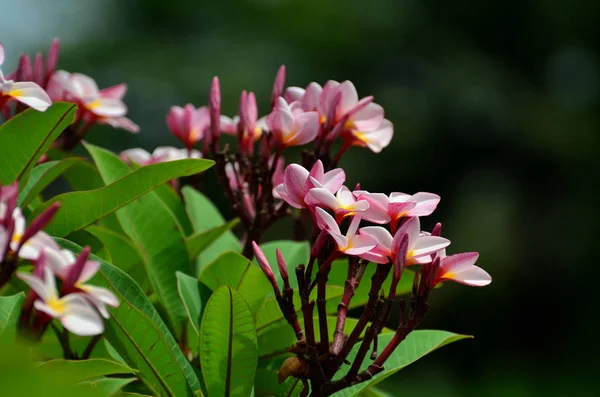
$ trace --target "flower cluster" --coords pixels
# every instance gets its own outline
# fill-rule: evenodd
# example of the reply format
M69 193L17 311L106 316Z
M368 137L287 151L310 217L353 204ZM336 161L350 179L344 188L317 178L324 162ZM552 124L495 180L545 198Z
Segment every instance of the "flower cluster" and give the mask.
M278 195L289 205L310 214L313 225L313 242L310 259L306 267L302 264L295 268L305 325L303 330L298 320L284 257L278 252L277 261L284 284L282 294L266 257L257 244L252 245L258 262L272 285L281 311L299 339L288 351L297 354L285 361L280 369L280 382L291 374L305 381L310 380L312 389L318 389L328 395L357 383L367 380L383 370L384 363L394 350L419 323L429 309L428 296L437 285L447 280L471 286L486 286L492 281L490 275L475 264L479 254L471 252L446 256L446 248L451 244L448 239L441 237L441 224L437 224L431 233L421 231L419 218L430 215L437 207L441 197L431 193L420 192L413 195L402 193L385 194L368 192L358 186L353 191L345 186L345 172L338 168L325 172L322 162L317 160L310 170L296 164L289 165L283 173L282 183L274 188ZM328 275L335 260L345 256L348 261L348 272L343 295L338 307L338 314L332 342L328 331L326 301ZM377 352L377 337L387 322L397 298L397 289L406 268L412 268L413 284L408 314L403 300L399 300L401 321L394 336L381 353ZM369 263L376 267L371 283L368 302L355 327L348 336L344 332L348 307ZM333 380L335 373L340 370L352 348L360 343L359 352L347 372L341 379ZM316 302L321 340L316 339L313 322L314 301L309 298L315 286L317 290ZM366 370L359 370L372 343L371 363ZM383 290L383 284L391 271L392 279L387 295ZM312 269L318 264L316 274Z
M73 148L85 135L93 124L106 124L135 133L139 131L139 127L125 116L128 110L122 99L128 90L124 83L100 90L93 79L82 74L56 70L58 61L59 47L59 39L54 39L51 45L45 63L43 54L38 53L33 62L29 56L25 54L20 56L17 69L5 78L0 70L0 112L6 120L28 107L44 112L54 101L61 101L74 103L78 105L78 110L75 123L64 132L62 137L57 141L57 146L68 150ZM0 67L4 60L4 47L0 43ZM15 106L10 105L13 100L19 103Z
M41 230L50 222L59 207L58 203L51 205L27 226L21 210L17 205L18 187L16 183L8 186L0 186L0 287L8 282L16 270L19 259L25 259L34 263L33 273L17 272L17 276L28 284L31 288L24 305L21 317L21 326L41 334L52 318L58 318L66 329L77 335L96 335L103 332L103 322L100 315L108 319L109 315L106 306L118 307L119 301L110 290L86 284L98 271L100 263L88 260L90 252L89 248L85 248L77 259L72 252L60 248L49 235ZM56 286L56 277L61 281L59 292ZM32 308L38 311L32 319Z

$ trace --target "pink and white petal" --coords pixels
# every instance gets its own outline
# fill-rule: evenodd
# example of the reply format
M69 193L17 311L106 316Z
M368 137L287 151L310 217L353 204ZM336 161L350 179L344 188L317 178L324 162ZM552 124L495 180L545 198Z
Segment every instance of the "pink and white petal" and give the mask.
M13 210L12 217L14 221L14 234L21 236L24 234L26 226L26 222L21 210L18 206Z
M44 249L60 251L59 247L49 235L42 231L40 231L27 241L23 245L19 251L18 256L23 259L34 260L38 258L42 249Z
M37 299L34 303L34 308L39 311L43 312L54 318L58 318L60 314L41 300Z
M235 116L232 118L222 115L220 117L220 125L221 131L227 134L232 135L236 135L237 133L237 125L239 121L239 116Z
M432 193L423 192L419 192L412 196L410 200L416 203L415 208L408 212L408 216L427 216L433 213L440 201L440 196Z
M121 84L114 85L110 87L103 89L99 91L99 95L103 97L106 97L118 99L122 99L126 93L127 91L127 85L124 83L119 83Z
M407 202L413 197L409 194L398 192L393 192L390 194L389 201L391 203L402 203Z
M361 217L366 220L378 224L385 224L389 223L391 219L387 211L380 208L369 203L369 208L362 212L361 213Z
M44 300L48 300L56 294L56 291L51 291L43 280L31 274L22 272L17 272L16 276L23 281L38 295Z
M304 168L297 164L292 164L288 166L284 172L284 184L287 195L296 203L304 203L305 187L307 180L309 176L309 172Z
M340 204L337 198L330 192L324 188L314 188L309 191L305 197L306 204L314 206L322 207L334 210L340 207Z
M459 272L455 272L449 275L446 275L441 278L443 280L445 279L454 281L465 285L481 287L489 285L492 281L491 275L481 268L476 266L472 266L471 268L462 270Z
M412 202L401 202L397 203L390 203L388 206L388 212L392 219L397 219L404 216L409 216L409 211L415 209L416 203Z
M319 118L318 113L314 112L307 112L297 116L295 121L296 121L298 128L297 134L294 140L294 145L298 146L306 144L312 142L316 137L318 133L319 129Z
M378 244L378 248L382 249L388 256L391 251L392 244L393 238L389 231L385 228L378 226L368 226L360 229L360 235L367 235L372 237L376 240Z
M474 265L479 257L478 253L472 252L448 256L443 259L441 266L439 270L438 279L443 280L452 280L464 284L472 286L484 286L491 283L491 276L484 270Z
M362 109L353 115L352 115L351 119L354 124L358 130L368 132L377 130L382 127L382 124L384 120L384 109L379 105L371 102Z
M132 161L140 165L144 165L148 164L151 160L151 154L145 150L140 148L132 148L121 152L120 157L127 162Z
M345 181L346 176L344 170L340 168L336 168L324 174L321 180L322 182L322 186L329 190L329 191L333 193L337 191L341 187Z
M113 98L105 98L99 97L90 101L86 101L85 105L89 111L93 113L98 116L105 117L119 117L124 116L127 112L127 108L121 100Z
M5 58L5 50L1 42L0 44L0 64L1 66L4 62Z
M396 233L402 234L406 234L408 237L408 251L412 250L416 243L419 237L420 231L420 223L419 218L415 217L411 217L404 221Z
M312 111L317 109L319 105L319 99L323 90L323 88L318 84L312 81L306 88L305 92L301 100L302 108L307 111Z
M365 142L368 148L375 153L380 153L384 148L388 146L391 141L393 137L393 125L388 119L384 119L380 127L376 130L368 132L364 132Z
M290 103L301 100L305 93L305 90L300 87L292 86L287 88L283 96L284 100Z
M347 80L339 84L338 90L341 94L341 99L337 111L338 116L341 117L352 110L357 104L359 100L358 98L358 94L355 87L351 81Z
M32 82L17 82L14 83L11 91L6 94L34 109L43 112L53 103L47 93L37 84Z
M60 318L62 325L69 331L74 334L82 336L89 336L101 334L104 330L103 322L101 318L92 306L81 296L77 294L70 294L61 299L65 305L65 312Z
M442 237L432 236L420 236L412 246L409 241L409 248L412 253L412 257L418 257L432 254L436 252L445 248L450 245L450 240L446 239Z
M356 200L352 192L345 186L341 186L336 193L336 195L337 199L342 206L348 206L353 205L356 201Z
M377 247L374 249L358 255L361 258L377 264L386 264L390 261L389 260L388 256L385 255L380 252L377 251Z
M377 241L373 237L366 235L354 235L349 239L348 244L344 252L349 255L359 255L367 252L371 250L377 246Z
M341 233L338 225L334 219L331 215L321 208L317 207L315 210L315 216L318 227L322 230L325 230L331 232L331 234L341 235Z
M370 206L368 202L365 200L359 200L349 206L350 209L355 212L360 212L361 217L362 217L364 212L368 210Z
M98 87L96 83L93 79L88 76L78 73L70 73L71 87L71 93L80 99L91 97L96 97L99 92Z
M77 282L82 283L84 283L91 279L98 271L100 267L100 263L96 261L90 260L88 260L84 265L80 275L77 281Z
M317 160L313 166L310 171L310 176L321 183L323 181L324 177L324 168L323 164L321 160ZM336 190L331 193L333 193L338 190L336 188Z
M135 123L131 120L125 117L118 117L104 118L97 119L100 124L106 124L111 126L114 128L120 128L135 134L140 131L140 127Z

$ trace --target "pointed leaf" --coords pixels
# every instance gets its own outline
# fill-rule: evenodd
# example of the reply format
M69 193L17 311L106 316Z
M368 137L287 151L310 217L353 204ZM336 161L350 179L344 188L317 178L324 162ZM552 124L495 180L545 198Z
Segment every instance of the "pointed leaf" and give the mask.
M225 233L234 227L240 222L237 218L220 226L201 232L196 233L186 238L186 246L187 244L190 259L194 259L204 251L208 247L217 240Z
M184 186L181 191L184 198L186 209L193 226L195 233L203 232L225 224L225 220L215 205L206 197L201 193L189 186ZM197 261L199 271L214 260L225 251L230 251L241 252L242 248L240 241L231 231L227 231L219 238L207 247L200 255Z
M33 109L28 109L5 122L0 128L0 182L5 185L21 179L31 169L59 135L74 121L75 113L77 108L74 103L55 103L44 112L39 112Z
M180 333L187 316L177 290L176 270L191 275L191 266L188 254L184 235L173 214L154 192L150 192L131 203L117 212L117 217L125 232L138 247L152 285L167 313L176 333ZM116 155L106 150L87 144L86 147L94 159L100 173L105 182L115 184L138 173L161 164L170 166L176 163L184 162L194 167L187 169L197 173L207 168L212 162L197 160L181 160L142 167L132 172L126 164ZM175 175L171 174L157 185L182 174Z
M375 385L410 364L416 361L431 352L450 343L467 338L473 338L470 336L451 333L446 331L428 330L418 330L412 332L408 336L391 355L384 365L385 369L370 380L340 391L334 394L335 397L350 397L359 395L363 390ZM394 335L394 334L379 335L378 345L380 349L387 345ZM360 346L359 344L354 347L347 358L351 363L354 359ZM369 360L364 360L361 370L366 369L370 364Z
M200 383L191 365L181 351L167 327L154 307L138 284L128 275L116 267L92 255L92 259L101 262L100 272L92 279L91 284L108 287L116 294L120 301L120 307L110 309L111 319L105 323L105 337L130 367L139 371L137 376L155 395L178 396L191 396L200 389ZM82 248L64 239L56 239L61 246L78 254Z
M199 173L210 167L213 162L205 160L187 159L146 166L126 175L102 188L90 191L72 192L56 196L37 209L32 217L38 214L51 204L57 201L61 202L61 206L46 229L51 234L57 236L64 236L75 230L82 229L140 197L166 181L182 176Z
M199 280L213 291L222 286L230 286L242 295L248 304L254 316L258 313L264 302L266 297L272 290L271 286L267 279L258 266L239 254L230 251L225 253L203 269L199 276Z
M60 161L52 161L41 164L33 168L25 186L22 187L18 197L18 202L21 207L27 207L32 200L38 195L52 182L76 163L86 161L82 158L73 157Z
M199 335L199 328L204 308L211 294L210 290L195 278L180 272L176 272L178 290L182 301L185 307L191 325L196 335L196 339Z
M16 326L20 313L25 294L22 292L12 296L0 296L0 336L8 340L7 336L13 336L16 332Z
M209 396L240 397L249 396L253 387L257 363L257 341L252 314L248 305L241 295L227 285L217 289L208 302L201 324L200 335L200 354L202 374Z
M41 372L64 372L68 373L74 383L92 379L102 376L114 374L135 374L138 372L133 369L114 361L104 359L70 360L56 359L41 363L35 370Z
M102 377L95 379L91 380L87 380L79 383L75 388L79 390L83 393L89 392L89 390L95 390L100 391L103 395L107 396L111 396L120 391L123 387L132 382L136 380L136 378L113 378Z

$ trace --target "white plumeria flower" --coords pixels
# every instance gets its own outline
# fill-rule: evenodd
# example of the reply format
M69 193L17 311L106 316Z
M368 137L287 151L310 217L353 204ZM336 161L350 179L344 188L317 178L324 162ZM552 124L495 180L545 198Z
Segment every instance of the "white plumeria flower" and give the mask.
M100 264L95 261L86 260L80 273L74 281L73 287L83 292L83 296L91 302L105 318L109 318L109 313L106 306L118 307L119 301L115 295L108 289L86 284L99 270ZM74 266L77 258L70 250L60 249L62 250L45 250L45 263L57 276L63 280L67 280L71 271L77 271Z
M322 187L320 183L313 178L311 180L315 186L320 186L310 190L305 198L305 202L310 205L323 207L333 210L337 216L345 216L354 215L368 210L370 204L365 200L357 200L353 193L345 186L341 186L338 190L335 195L326 188Z
M85 336L89 336L101 334L104 330L103 321L96 311L81 294L71 294L59 298L56 288L54 276L49 268L45 268L44 273L44 280L33 275L21 272L16 273L18 277L28 284L39 297L34 303L36 310L43 312L54 318L59 319L65 329L76 335Z
M406 265L425 263L430 263L432 260L432 255L450 245L450 241L442 237L432 236L426 233L421 233L420 226L420 222L418 217L413 217L406 220L401 226L396 233L398 235L406 235L408 239L408 242L406 258Z
M352 220L345 236L342 234L337 223L335 221L331 215L321 208L317 207L316 210L316 218L319 228L329 233L335 241L339 251L349 255L359 255L369 251L377 246L377 242L372 236L362 235L356 233L361 220L360 216L355 216Z
M440 265L437 270L434 285L444 281L453 281L465 285L482 287L490 284L492 280L490 274L475 264L479 256L478 252L470 252L462 253L446 256L446 249L439 251L438 256L441 260Z
M0 72L0 96L8 97L16 100L39 111L45 111L52 103L52 102L47 93L37 84L33 82L15 82L12 80L5 79L1 69ZM4 48L0 42L0 67L3 63L5 58Z
M191 158L194 159L198 159L202 158L202 154L197 150L191 150L191 152L187 149L179 149L174 147L166 146L158 147L153 151L152 157L154 162L165 162L178 160Z

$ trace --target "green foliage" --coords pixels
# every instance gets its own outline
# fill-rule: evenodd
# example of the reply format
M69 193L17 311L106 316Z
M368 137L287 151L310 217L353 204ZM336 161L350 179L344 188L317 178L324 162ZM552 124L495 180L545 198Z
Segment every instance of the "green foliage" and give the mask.
M24 293L22 292L12 296L0 296L0 337L5 340L10 340L15 333L15 327L17 323L20 311L24 298Z
M205 305L211 294L210 290L196 279L178 271L176 274L179 294L188 316L191 325L197 337L199 336L200 323Z
M201 193L189 186L182 187L182 194L184 198L186 209L194 229L196 233L203 232L226 224L225 220L216 207L210 200ZM198 258L197 262L198 266L198 272L224 252L229 251L241 252L242 247L237 237L231 231L226 231L223 235L207 247Z
M368 387L373 386L429 353L448 344L471 337L472 336L455 334L450 332L430 330L418 330L411 333L407 337L392 354L386 362L383 371L370 380L340 391L334 394L335 397L350 397L359 395L361 391L366 390ZM386 346L394 335L394 333L379 335L378 343L379 347ZM348 360L352 361L356 355L359 345L356 345L349 354ZM366 369L370 364L369 360L364 360L361 370Z
M133 369L114 361L103 359L73 360L56 359L41 363L36 369L36 373L48 373L65 372L70 374L71 379L75 384L83 381L90 380L103 376L115 374L135 374L138 372Z
M33 168L25 186L21 186L18 201L19 205L26 208L32 200L38 195L52 182L71 167L76 164L85 161L81 158L73 157L58 161L50 161L41 164Z
M216 290L208 302L202 321L200 332L200 354L202 374L209 396L244 397L250 395L254 382L257 363L257 347L256 332L250 307L243 297L229 286L222 286Z
M190 259L194 259L212 244L216 242L220 238L227 232L239 223L239 219L235 219L220 226L218 226L208 230L196 233L186 238L186 243L188 250Z
M44 112L39 112L33 109L28 109L5 122L0 128L0 182L5 185L17 181L22 181L30 170L54 141L66 127L73 123L77 107L73 104L67 103L55 103Z
M93 280L96 284L110 288L121 301L120 306L116 309L111 309L111 320L107 322L105 336L111 344L117 350L128 366L138 371L138 377L155 395L178 396L189 396L200 389L199 381L193 369L181 351L161 317L150 302L144 292L132 278L116 267L96 257L91 257L101 263L99 274ZM58 240L61 245L77 253L81 248L65 240Z
M280 250L286 262L289 275L289 281L292 288L298 288L297 280L295 276L295 268L301 264L307 265L310 257L310 246L308 242L304 241L301 242L285 240L278 240L259 245L272 267L277 281L280 286L282 283L282 279L278 270L274 270L277 268L276 249Z

